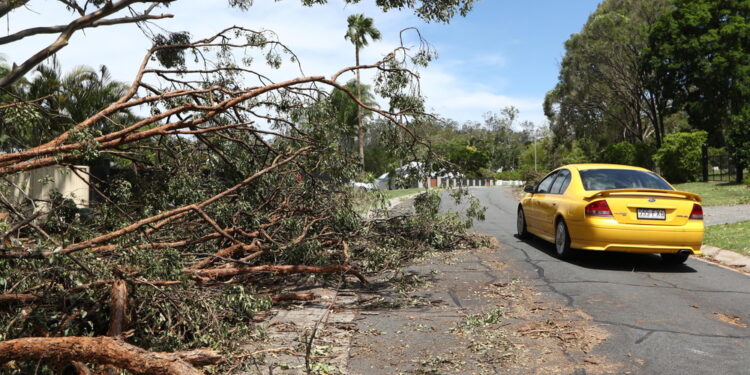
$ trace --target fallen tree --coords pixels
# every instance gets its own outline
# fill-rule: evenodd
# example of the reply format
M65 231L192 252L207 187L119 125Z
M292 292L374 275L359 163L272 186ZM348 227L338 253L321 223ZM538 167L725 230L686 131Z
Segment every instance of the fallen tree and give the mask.
M465 223L453 217L438 221L436 212L417 218L367 222L361 217L348 184L358 173L354 159L337 145L350 134L337 121L336 108L329 99L331 90L341 90L355 103L392 125L392 153L412 160L427 156L428 148L416 135L414 119L424 117L415 69L433 58L420 37L416 46L403 44L373 64L346 67L330 75L304 75L275 83L262 73L257 60L276 68L284 59L298 60L272 33L231 26L208 38L157 43L146 53L135 78L119 97L79 121L56 123L62 130L25 147L13 147L0 154L0 202L8 216L0 254L0 341L0 361L14 361L17 372L31 371L27 361L44 361L46 370L71 365L84 374L92 364L111 373L115 367L137 373L179 374L200 373L193 366L212 364L211 372L220 373L229 367L219 354L201 349L210 346L231 354L253 335L253 315L270 307L273 302L312 300L315 296L277 292L312 274L320 282L345 280L346 275L366 284L366 272L377 272L428 249L442 249L466 240ZM42 212L36 201L13 183L12 175L52 166L64 168L74 175L86 175L97 203L84 210L62 195L50 195ZM8 126L32 126L12 134L27 133L59 120L65 113L52 105L50 93L34 99L32 87L18 80L0 107L4 115L28 114L29 123L2 123ZM390 106L388 110L368 105L338 82L342 76L361 70L377 71L377 90ZM91 172L103 163L115 170L110 175Z
M197 363L205 363L204 355L195 353L182 355L149 352L119 340L107 337L61 337L57 338L39 337L30 337L0 342L0 363L11 361L49 361L55 363L63 363L75 361L101 365L111 365L118 368L127 370L135 374L154 375L197 375L203 374L184 359L195 358Z

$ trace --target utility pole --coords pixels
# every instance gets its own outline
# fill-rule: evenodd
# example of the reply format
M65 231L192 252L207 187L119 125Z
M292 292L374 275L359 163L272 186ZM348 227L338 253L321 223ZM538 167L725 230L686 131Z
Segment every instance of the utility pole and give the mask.
M532 122L532 134L534 153L534 167L535 173L537 170L537 157L536 138L536 131L535 126Z

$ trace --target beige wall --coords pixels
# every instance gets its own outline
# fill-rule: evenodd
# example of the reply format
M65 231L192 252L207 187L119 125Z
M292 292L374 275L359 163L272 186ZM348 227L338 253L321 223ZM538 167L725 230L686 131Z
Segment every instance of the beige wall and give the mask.
M58 191L65 197L73 200L79 208L84 208L89 206L89 188L88 184L89 176L89 166L74 166L78 171L77 175L69 168L58 166L52 166L25 172L21 172L8 177L12 184L10 184L10 195L14 203L19 204L27 200L26 196L36 200L48 200L50 192L54 191ZM46 204L42 202L35 202L40 209Z

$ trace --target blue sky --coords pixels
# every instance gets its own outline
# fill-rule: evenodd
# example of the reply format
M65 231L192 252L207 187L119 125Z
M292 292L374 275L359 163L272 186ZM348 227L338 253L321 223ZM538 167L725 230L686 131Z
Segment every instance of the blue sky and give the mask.
M171 31L189 30L196 37L205 37L229 25L240 25L255 29L273 29L299 56L306 74L330 74L353 63L353 46L343 38L346 28L346 17L353 13L362 13L374 19L383 36L382 40L367 47L362 56L363 63L376 61L398 44L399 30L413 26L419 28L424 38L437 49L440 58L429 67L421 71L423 94L427 97L429 109L445 117L460 121L481 121L484 113L514 104L521 111L519 120L529 120L541 125L544 121L541 105L546 92L555 86L560 61L564 53L563 43L571 34L579 31L599 2L595 0L540 0L536 1L498 0L479 0L469 16L456 18L449 24L425 23L408 11L382 13L367 0L355 5L346 5L340 0L330 0L327 5L310 8L302 7L297 0L256 0L254 5L247 13L227 7L226 1L178 0L163 12L176 15L173 19L157 21L157 25ZM57 54L65 71L82 64L92 66L107 65L117 80L130 82L150 42L131 24L95 29L76 34L69 45ZM29 27L70 22L72 16L55 0L30 1L28 9L14 11L4 24L3 31L13 31ZM53 40L53 35L33 38L5 47L0 53L9 62L20 62L41 47ZM290 65L272 74L276 79L293 78L299 75Z

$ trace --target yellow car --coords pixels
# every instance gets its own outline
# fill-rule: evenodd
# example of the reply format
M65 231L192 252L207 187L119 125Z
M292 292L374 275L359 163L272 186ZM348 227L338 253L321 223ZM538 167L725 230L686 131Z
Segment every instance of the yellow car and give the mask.
M524 187L525 195L518 206L517 227L518 237L523 238L530 233L555 244L556 253L561 258L569 257L574 249L639 253L659 253L664 262L670 264L680 264L685 262L690 254L699 254L704 234L703 212L700 195L675 190L672 186L655 173L643 168L610 164L574 164L561 167L551 172L535 186Z

